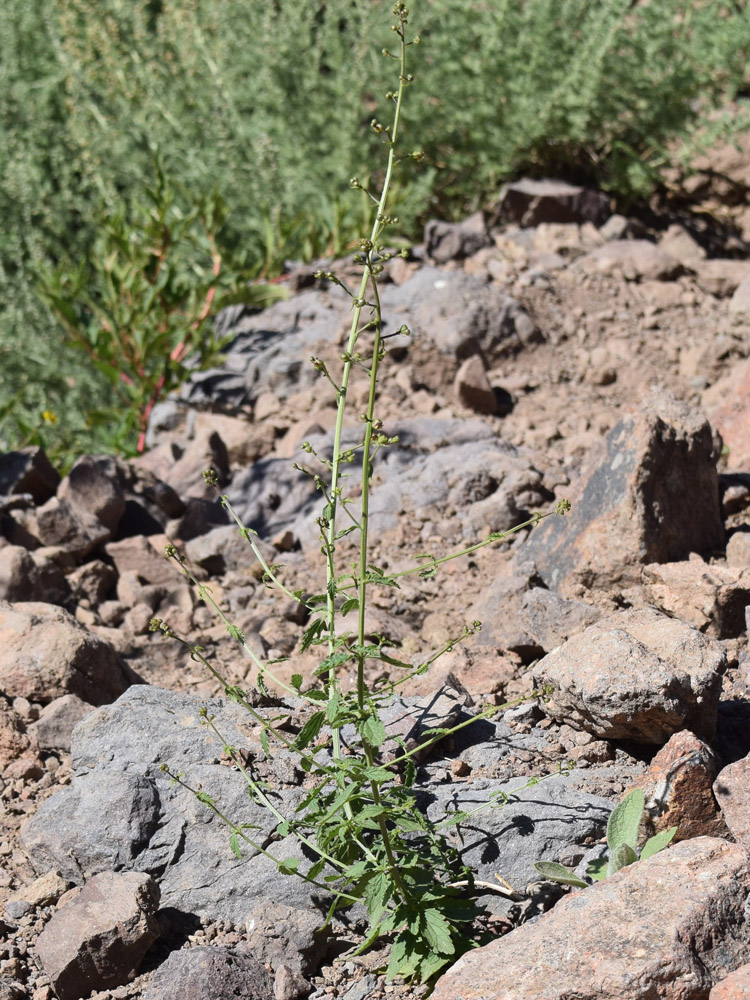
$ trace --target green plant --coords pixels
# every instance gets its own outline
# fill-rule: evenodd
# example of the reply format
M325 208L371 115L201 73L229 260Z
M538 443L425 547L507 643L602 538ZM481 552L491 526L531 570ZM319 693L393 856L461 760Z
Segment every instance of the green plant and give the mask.
M69 344L84 352L111 384L117 405L88 411L88 423L110 427L110 449L126 453L143 452L148 421L154 404L189 375L191 368L208 366L223 346L210 321L210 315L228 305L242 303L261 308L286 295L284 288L250 283L219 244L218 235L226 216L226 208L218 193L191 202L190 196L167 179L158 156L155 160L155 183L143 190L143 199L101 214L93 256L75 263L64 262L55 269L42 271L38 292L62 324Z
M370 496L375 458L381 450L395 446L399 439L388 435L378 414L378 386L390 336L409 334L405 327L388 334L383 331L378 282L386 262L394 257L384 234L397 223L388 210L395 170L407 160L421 161L421 151L401 152L403 96L414 78L407 70L407 52L420 38L407 36L409 11L401 0L393 5L398 51L384 53L398 64L398 88L386 96L393 109L388 123L373 117L370 127L387 148L387 162L377 197L356 177L350 186L365 191L374 206L369 234L360 240L354 260L362 269L361 281L353 291L332 270L321 276L341 287L351 297L352 321L339 372L333 372L321 358L311 358L312 367L336 390L337 414L330 457L316 452L308 442L302 447L320 471L301 466L324 499L318 523L326 580L319 593L309 595L286 584L282 568L266 562L251 530L244 526L226 496L220 498L259 562L267 585L304 606L309 616L300 649L321 649L321 661L309 680L295 673L287 684L274 671L274 663L261 660L212 596L211 587L201 585L174 544L165 550L198 589L199 597L212 608L257 668L256 685L264 695L267 681L305 702L309 713L296 737L281 729L273 716L259 710L245 690L227 683L200 647L177 635L164 620L154 619L150 628L182 643L219 681L227 696L244 706L261 728L261 745L268 756L280 748L294 752L312 786L293 815L282 815L236 747L228 744L216 719L203 710L203 720L243 774L251 797L274 813L280 838L291 834L318 859L311 864L302 857L280 858L253 839L246 824L225 815L212 797L164 764L161 769L193 793L230 827L230 847L239 858L243 841L273 859L283 874L296 875L334 895L330 914L340 905L360 901L368 912L369 930L357 954L385 935L392 939L388 975L427 980L475 943L468 930L481 910L472 899L476 881L445 833L468 818L469 813L455 813L440 825L431 824L418 808L415 758L438 741L507 707L493 705L455 726L425 731L416 749L387 734L380 709L401 686L482 627L479 620L457 627L453 638L413 663L398 658L387 634L367 631L366 613L371 592L394 590L405 576L433 577L443 563L500 541L548 516L541 513L510 529L443 556L420 554L408 568L392 571L371 562ZM354 368L365 370L369 383L361 440L354 446L343 445L350 381ZM357 680L351 693L342 689L341 672L353 668ZM368 685L368 667L388 670L388 679ZM359 467L359 490L349 488L347 470ZM205 480L218 489L218 477L209 469ZM551 513L564 513L570 506L562 500ZM486 807L503 805L499 794Z
M634 789L614 808L608 820L606 837L608 849L608 859L595 859L587 865L586 874L591 880L598 881L614 874L622 868L650 857L667 847L677 833L677 826L660 832L649 838L638 853L638 835L644 811L644 792L640 789ZM573 870L555 862L536 862L534 867L543 877L560 884L586 888L590 883L577 876Z
M39 271L93 255L101 203L110 214L139 197L156 150L162 150L167 170L199 198L218 188L228 207L220 235L223 248L248 255L242 269L253 274L277 274L285 261L347 251L360 234L367 197L348 199L340 180L356 174L365 182L379 137L361 138L361 96L368 107L388 81L370 46L385 0L321 0L226 4L220 0L156 3L151 0L5 0L0 7L0 379L0 447L40 427L46 444L68 454L107 446L106 424L87 428L82 410L111 405L110 381L78 354L61 350L63 336L35 292ZM711 0L660 0L659 4L619 0L430 0L421 27L430 49L421 71L426 98L409 112L419 121L424 170L398 183L399 229L411 240L428 214L456 218L495 198L499 183L524 172L563 175L603 185L622 205L647 196L669 176L667 168L693 157L698 143L746 129L747 115L716 116L725 101L747 93L750 46L750 7ZM42 425L45 409L60 417L53 427Z

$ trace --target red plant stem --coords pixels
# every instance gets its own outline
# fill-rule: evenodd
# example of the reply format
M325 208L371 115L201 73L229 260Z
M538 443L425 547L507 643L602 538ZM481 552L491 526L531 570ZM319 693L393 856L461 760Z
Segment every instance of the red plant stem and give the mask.
M137 444L137 451L140 455L145 449L145 437L149 419L154 406L158 400L165 381L165 371L160 376L154 389L141 415L141 429ZM196 330L205 320L209 314L216 291L216 285L215 280L207 293L201 313L191 326ZM172 362L179 362L184 355L186 348L186 341L182 340L170 353L169 358ZM214 248L213 257L213 277L217 280L221 267L222 259L219 253Z

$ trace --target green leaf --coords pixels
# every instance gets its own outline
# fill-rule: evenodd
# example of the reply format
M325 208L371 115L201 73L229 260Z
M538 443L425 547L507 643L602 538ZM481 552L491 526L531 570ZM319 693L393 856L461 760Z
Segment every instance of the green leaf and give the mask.
M341 614L345 616L349 611L353 610L357 610L359 607L359 602L358 598L351 597L353 598L347 598L343 603L340 610Z
M333 725L335 721L341 699L341 695L338 691L334 691L328 703L326 710L326 717L329 724Z
M313 713L303 726L293 744L293 748L297 750L302 750L308 746L319 734L325 721L325 712L321 710Z
M300 864L300 859L295 858L291 858L278 863L278 869L281 874L286 875L291 875L296 874Z
M234 855L239 859L241 859L241 852L239 844L239 838L237 833L233 832L230 837L230 847Z
M307 871L307 878L312 879L317 879L323 870L325 866L325 861L322 857Z
M425 939L430 945L434 951L444 955L454 955L455 949L451 936L449 923L444 915L435 909L428 909L422 912L422 927Z
M534 863L534 867L539 874L548 879L559 884L573 886L583 888L587 888L587 883L576 875L574 871L559 863L538 861Z
M300 691L303 681L303 675L296 673L291 676L290 681L292 687L298 692Z
M313 620L305 631L301 642L300 649L304 652L320 635L326 629L326 622L324 618L319 618Z
M599 858L590 862L587 866L586 871L587 875L595 881L599 881L605 879L607 875L607 860L604 858Z
M638 833L644 808L644 795L642 789L634 789L612 810L607 826L607 841L611 855L621 844L627 844L635 851L638 840Z
M262 749L266 756L269 757L270 755L270 747L268 733L267 729L261 729L260 737L260 741Z
M637 855L634 849L628 843L621 843L611 852L607 868L607 877L611 876L621 869L637 861Z
M647 840L642 849L640 859L644 860L654 855L664 849L672 840L679 829L675 826L659 832Z
M392 895L392 887L386 874L378 871L367 883L364 893L365 901L371 925L377 923L384 912L388 900Z
M381 720L371 715L364 723L361 730L361 734L370 746L376 748L380 747L386 740L386 730Z

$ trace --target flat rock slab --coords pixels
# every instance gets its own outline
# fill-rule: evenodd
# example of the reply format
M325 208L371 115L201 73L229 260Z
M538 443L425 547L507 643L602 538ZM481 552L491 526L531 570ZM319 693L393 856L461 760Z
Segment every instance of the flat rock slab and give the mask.
M477 872L477 878L497 884L497 874L522 893L528 884L540 880L533 863L540 860L557 861L563 848L603 835L613 804L602 797L585 794L573 787L565 777L554 776L532 784L521 778L505 783L483 779L434 787L428 794L427 815L433 822L441 822L458 811L466 813L466 818L454 827L452 838L464 862ZM491 909L503 908L504 900L486 894L481 900Z
M715 734L722 675L727 667L726 653L719 642L702 634L699 630L652 609L624 611L598 621L545 656L532 671L536 688L551 690L545 709L552 717L601 738L631 740L646 744L663 744L680 729L689 729L708 741Z
M642 400L637 412L622 419L608 434L602 448L567 494L573 508L567 516L551 518L534 530L520 552L522 559L533 561L546 584L566 596L577 597L587 588L639 585L642 564L670 562L686 557L690 552L710 552L724 543L712 430L702 413L662 393L652 393Z
M744 916L750 894L749 855L743 847L718 839L701 837L675 846L581 892L572 893L548 914L461 958L438 982L432 1000L658 1000L704 1000L712 986L747 959L750 948L750 926Z
M750 756L726 766L719 774L713 786L713 790L722 812L728 828L737 841L750 848Z

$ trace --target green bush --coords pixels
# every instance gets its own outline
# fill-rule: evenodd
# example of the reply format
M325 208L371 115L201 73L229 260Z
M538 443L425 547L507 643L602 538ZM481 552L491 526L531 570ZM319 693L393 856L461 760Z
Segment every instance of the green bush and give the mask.
M43 409L61 416L54 430L59 447L70 450L95 447L99 432L85 421L87 401L103 406L109 397L108 383L75 355L60 360L61 331L33 292L40 268L77 267L95 247L97 220L137 197L150 180L154 153L199 201L218 189L229 210L217 238L249 275L276 274L285 259L342 253L362 229L367 200L346 190L341 178L367 175L378 137L362 135L374 97L387 87L386 68L377 61L376 49L389 40L382 26L386 0L282 0L229 4L206 0L7 0L0 10L0 133L4 136L0 177L0 443L7 446L20 436L38 434ZM418 12L429 54L422 78L426 97L411 108L404 122L405 135L416 122L425 158L424 169L393 191L403 233L413 236L427 214L461 215L492 195L501 181L520 173L563 174L599 183L625 203L648 194L677 155L686 157L715 107L746 88L750 33L750 8L711 0L564 0L431 0ZM725 125L712 119L713 132Z

